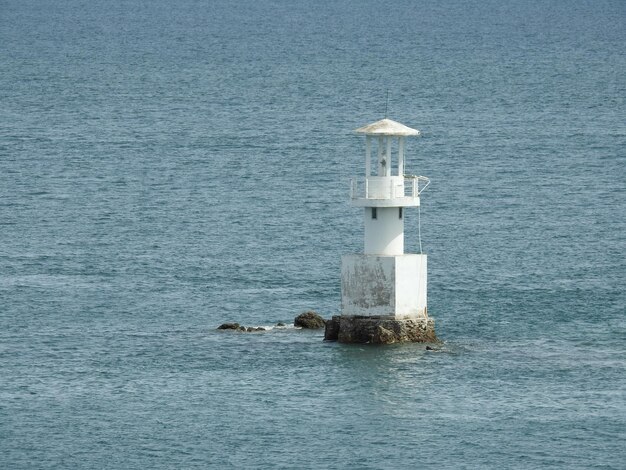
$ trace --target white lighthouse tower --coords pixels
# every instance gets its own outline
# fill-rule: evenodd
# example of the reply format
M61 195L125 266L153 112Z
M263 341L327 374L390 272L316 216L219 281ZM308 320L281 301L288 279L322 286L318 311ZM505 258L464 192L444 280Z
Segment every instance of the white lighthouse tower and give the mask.
M405 159L406 137L420 135L419 131L386 118L355 130L365 136L365 177L351 179L351 205L362 208L364 219L364 254L351 254L342 256L341 275L341 317L335 317L327 326L326 339L338 339L345 342L369 342L380 343L402 341L428 341L435 340L433 321L428 318L427 307L427 255L422 253L404 253L404 221L406 208L419 207L421 193L430 182L427 177L405 174Z

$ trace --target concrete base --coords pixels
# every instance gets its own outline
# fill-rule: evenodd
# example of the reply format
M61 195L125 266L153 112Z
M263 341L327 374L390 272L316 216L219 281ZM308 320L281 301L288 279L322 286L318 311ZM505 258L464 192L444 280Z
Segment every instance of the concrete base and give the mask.
M438 342L434 328L434 318L411 318L398 320L392 317L352 316L334 316L326 322L324 339L330 341L338 341L344 343L357 343L388 344L406 342Z
M380 317L387 316L400 320L406 318L427 318L427 254L378 255L355 254L342 256L341 298L341 315L346 316L365 316Z

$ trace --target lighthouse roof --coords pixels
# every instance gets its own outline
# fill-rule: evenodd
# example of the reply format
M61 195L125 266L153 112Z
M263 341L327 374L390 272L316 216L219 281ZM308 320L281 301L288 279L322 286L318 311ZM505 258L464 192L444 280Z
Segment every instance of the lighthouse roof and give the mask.
M420 135L420 131L406 126L402 124L387 118L383 119L355 130L355 132L370 135L404 136L416 136Z

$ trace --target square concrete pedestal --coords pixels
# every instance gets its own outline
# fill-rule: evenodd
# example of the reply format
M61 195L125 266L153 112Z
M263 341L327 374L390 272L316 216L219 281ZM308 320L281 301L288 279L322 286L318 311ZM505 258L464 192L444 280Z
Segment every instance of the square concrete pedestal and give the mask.
M385 317L391 319L427 319L427 254L380 255L354 254L342 256L342 278L341 289L342 293L341 310L341 316L352 316Z

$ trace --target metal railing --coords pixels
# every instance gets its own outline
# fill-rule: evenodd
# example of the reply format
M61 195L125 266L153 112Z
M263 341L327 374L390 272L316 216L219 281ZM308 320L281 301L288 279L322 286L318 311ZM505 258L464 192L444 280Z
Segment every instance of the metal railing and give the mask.
M430 183L429 178L423 176L409 175L404 175L404 177L395 176L387 177L377 177L379 176L357 178L357 177L351 179L351 199L379 199L418 198L419 196Z

